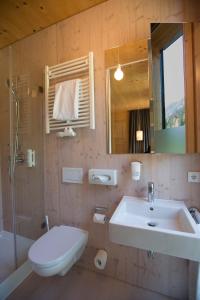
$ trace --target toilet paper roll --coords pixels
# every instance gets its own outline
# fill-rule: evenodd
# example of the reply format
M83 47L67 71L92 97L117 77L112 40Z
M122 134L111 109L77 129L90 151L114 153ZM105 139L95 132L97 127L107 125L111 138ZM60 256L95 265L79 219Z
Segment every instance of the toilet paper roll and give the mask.
M197 224L200 224L200 214L198 210L196 209L194 213L195 215L195 217Z
M102 214L95 213L93 216L93 221L94 223L105 224L106 220L106 215Z
M103 270L105 268L107 260L107 252L104 250L98 250L98 251L94 259L94 263L96 268L100 270Z

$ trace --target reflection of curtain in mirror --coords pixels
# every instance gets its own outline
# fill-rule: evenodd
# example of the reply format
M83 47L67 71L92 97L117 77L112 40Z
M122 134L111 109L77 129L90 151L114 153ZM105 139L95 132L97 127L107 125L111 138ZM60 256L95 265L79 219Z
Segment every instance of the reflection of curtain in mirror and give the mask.
M149 153L150 151L150 110L148 109L140 109L138 110L134 110L130 111L130 116L129 137L129 152L132 153ZM140 128L143 132L143 141L137 141L136 138L136 132L138 129L138 124L140 124Z

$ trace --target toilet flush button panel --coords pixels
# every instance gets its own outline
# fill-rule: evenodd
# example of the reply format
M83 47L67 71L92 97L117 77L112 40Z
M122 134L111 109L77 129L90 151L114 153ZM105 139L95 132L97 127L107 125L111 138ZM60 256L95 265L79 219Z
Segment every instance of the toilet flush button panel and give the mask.
M188 172L188 182L200 183L200 172Z
M65 183L77 183L82 184L83 182L83 169L81 168L71 168L63 167L62 170L62 182Z
M117 185L117 170L109 169L91 169L89 170L88 179L90 184L107 185L113 185L113 186Z

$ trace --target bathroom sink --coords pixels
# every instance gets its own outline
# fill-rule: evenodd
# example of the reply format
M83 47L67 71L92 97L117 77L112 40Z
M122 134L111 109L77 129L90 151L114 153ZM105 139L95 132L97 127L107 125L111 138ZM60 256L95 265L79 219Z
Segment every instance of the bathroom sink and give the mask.
M146 199L133 197L124 196L112 216L109 223L109 232L110 240L115 243L153 251L165 254L192 260L196 261L200 261L200 230L191 216L184 202L180 201L155 199L153 203L148 202Z

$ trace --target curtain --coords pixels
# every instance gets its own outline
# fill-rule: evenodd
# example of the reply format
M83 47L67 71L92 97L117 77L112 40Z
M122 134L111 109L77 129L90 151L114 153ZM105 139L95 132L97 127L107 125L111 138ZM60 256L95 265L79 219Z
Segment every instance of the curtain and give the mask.
M129 152L132 153L150 153L151 149L150 148L150 110L148 109L140 109L138 110L134 110L130 111L129 135ZM143 132L143 141L137 141L136 138L136 131L138 130L142 130Z

